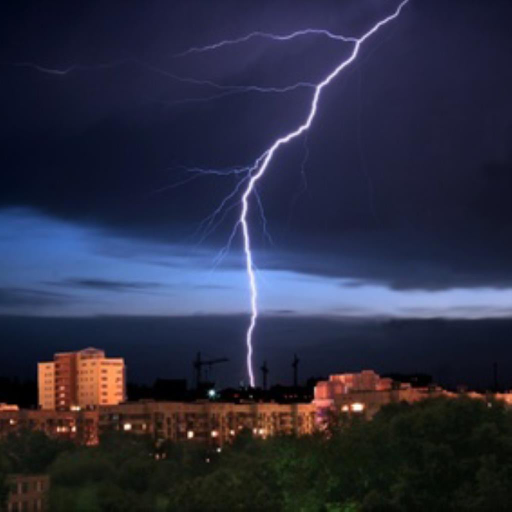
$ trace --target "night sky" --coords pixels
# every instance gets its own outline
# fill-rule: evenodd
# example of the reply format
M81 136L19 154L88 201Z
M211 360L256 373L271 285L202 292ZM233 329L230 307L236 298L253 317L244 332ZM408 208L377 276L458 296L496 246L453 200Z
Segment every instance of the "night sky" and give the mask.
M308 87L285 93L231 92L198 81L212 81L220 85L282 87L301 81L318 82L349 54L350 45L313 35L282 43L256 39L203 54L175 57L186 49L259 31L283 34L311 26L357 37L398 6L395 0L280 1L182 1L166 2L11 2L0 7L0 374L35 376L36 361L50 358L54 352L96 346L127 359L129 378L145 382L157 377L190 377L194 353L232 359L214 376L222 386L246 380L244 334L250 303L239 235L220 266L214 260L228 239L239 209L231 209L214 232L203 238L200 224L236 185L236 176L203 176L191 180L186 168L227 169L249 164L277 138L303 122L313 94ZM302 377L369 368L385 371L427 371L442 383L488 385L493 361L499 361L503 385L512 385L512 269L512 3L508 0L410 0L398 19L382 29L362 47L358 60L325 90L313 125L305 136L280 150L258 187L271 240L265 235L257 203L251 202L251 224L263 316L255 336L255 366L267 359L272 383L290 381L293 352L300 354Z

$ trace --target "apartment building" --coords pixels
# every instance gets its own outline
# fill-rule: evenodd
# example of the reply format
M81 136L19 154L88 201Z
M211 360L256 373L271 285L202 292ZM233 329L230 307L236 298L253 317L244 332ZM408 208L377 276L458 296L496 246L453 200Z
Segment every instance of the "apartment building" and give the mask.
M52 362L38 363L38 385L39 407L44 410L67 410L96 407L100 405L108 405L117 404L125 400L125 366L123 358L107 358L104 351L93 348L89 348L76 352L56 353Z
M408 383L396 382L388 378L382 378L372 370L365 370L359 373L329 375L329 380L317 382L314 392L314 403L317 415L318 424L324 423L332 413L337 414L360 414L369 418L373 417L382 406L392 403L406 402L412 403L429 398L441 396L453 396L455 395L435 386L415 388Z
M230 403L206 402L138 402L102 407L99 413L99 433L111 430L151 435L157 440L203 442L220 446L234 439L241 431L248 430L256 436L264 438L280 434L309 435L315 431L315 409L312 403L294 404L260 403Z
M49 437L72 441L84 445L94 445L98 443L98 422L99 414L97 410L66 411L50 410L41 410L19 409L21 410L0 411L0 438L24 431L39 431L44 433Z
M106 358L104 352L94 349L87 349L77 353L77 403L79 407L84 408L92 407L100 405L112 405L117 404L125 400L125 367L123 358Z

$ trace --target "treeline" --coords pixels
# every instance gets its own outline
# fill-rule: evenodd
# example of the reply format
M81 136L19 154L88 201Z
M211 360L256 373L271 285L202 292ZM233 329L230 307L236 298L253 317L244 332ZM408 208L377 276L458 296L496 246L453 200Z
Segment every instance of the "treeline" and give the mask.
M264 440L241 435L232 446L224 447L220 453L191 443L154 445L151 439L123 434L110 434L103 437L98 447L86 448L51 440L39 433L26 433L6 439L0 443L0 480L7 472L48 472L51 477L50 510L54 512L217 511L349 512L364 511L512 511L512 414L500 404L462 398L429 400L414 405L400 404L383 408L372 421L353 421L347 424L334 424L328 433L304 438L280 437Z

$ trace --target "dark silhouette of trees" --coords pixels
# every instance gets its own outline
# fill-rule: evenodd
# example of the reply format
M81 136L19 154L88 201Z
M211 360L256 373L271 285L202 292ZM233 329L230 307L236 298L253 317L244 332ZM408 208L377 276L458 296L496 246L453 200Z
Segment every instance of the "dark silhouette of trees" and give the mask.
M465 512L512 510L512 413L499 403L462 398L428 400L414 405L400 404L385 407L370 421L338 421L328 433L300 438L291 437L253 438L247 432L220 452L192 442L178 444L164 443L156 446L151 438L119 433L105 435L98 447L80 447L52 440L38 433L24 433L0 441L0 481L7 472L48 472L52 479L50 508L53 512L83 510L88 512L147 511L284 511L327 512L428 511L435 510Z

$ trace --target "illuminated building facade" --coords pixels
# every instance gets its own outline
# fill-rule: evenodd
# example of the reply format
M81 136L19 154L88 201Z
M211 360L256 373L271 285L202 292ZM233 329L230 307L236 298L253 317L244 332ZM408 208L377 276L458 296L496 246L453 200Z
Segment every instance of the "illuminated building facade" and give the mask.
M0 411L0 438L9 435L9 434L27 430L34 431L41 431L50 437L64 439L73 441L79 444L90 445L98 444L98 420L99 414L97 410L68 411L35 410L21 409L20 410L4 411Z
M382 406L392 403L406 402L411 403L425 399L440 396L448 396L447 392L436 386L413 388L411 384L396 382L389 378L382 378L372 370L367 370L357 373L331 375L328 381L319 381L315 387L314 402L319 423L323 423L330 414L361 414L370 419Z
M100 432L113 430L152 435L156 439L176 441L200 441L212 444L221 445L231 440L242 431L250 431L253 435L264 438L279 434L307 435L313 433L315 428L315 409L313 404L239 403L205 402L136 402L101 408L99 422Z
M88 348L77 352L56 353L53 362L38 363L38 385L39 407L44 410L69 410L77 408L90 408L102 405L117 404L125 400L125 367L123 358L107 358L104 351L92 348Z
M56 407L56 397L55 374L55 362L43 362L38 364L38 401L40 409L49 410L54 410Z
M255 436L264 438L275 435L305 435L313 433L315 429L315 408L312 404L241 403L203 402L146 402L145 401L108 406L101 406L93 410L69 411L29 410L7 411L0 411L0 437L24 430L34 430L41 431L51 437L71 440L81 444L93 445L98 442L99 434L110 431L117 431L149 435L158 440L203 442L209 444L221 445L232 440L242 431L250 431Z

